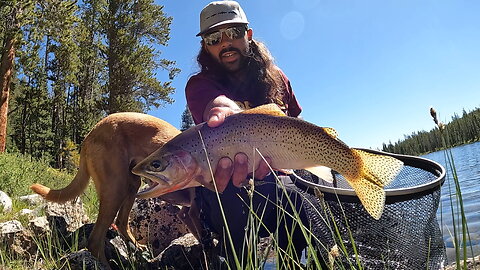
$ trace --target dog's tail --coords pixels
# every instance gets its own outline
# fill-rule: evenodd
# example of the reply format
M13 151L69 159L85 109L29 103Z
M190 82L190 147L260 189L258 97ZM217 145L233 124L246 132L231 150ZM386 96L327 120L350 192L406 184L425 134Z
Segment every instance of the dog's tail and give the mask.
M80 166L78 171L76 175L70 184L62 189L54 190L40 184L33 184L30 188L36 193L42 196L45 200L59 203L63 203L74 199L80 195L86 188L88 186L90 175L88 171L86 161L81 157L85 155L81 155L80 162Z

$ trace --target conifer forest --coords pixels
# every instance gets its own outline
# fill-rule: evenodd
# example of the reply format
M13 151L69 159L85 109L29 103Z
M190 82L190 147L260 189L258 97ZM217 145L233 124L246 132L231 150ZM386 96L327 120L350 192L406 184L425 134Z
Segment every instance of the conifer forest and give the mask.
M179 71L174 61L162 58L161 49L168 45L171 20L163 11L163 6L154 4L153 0L79 0L0 0L0 49L1 55L0 78L1 93L0 106L0 151L19 152L35 158L46 158L54 168L68 168L74 165L71 159L78 150L82 140L95 123L108 114L124 111L146 112L150 109L174 102L170 96L174 90L170 83Z

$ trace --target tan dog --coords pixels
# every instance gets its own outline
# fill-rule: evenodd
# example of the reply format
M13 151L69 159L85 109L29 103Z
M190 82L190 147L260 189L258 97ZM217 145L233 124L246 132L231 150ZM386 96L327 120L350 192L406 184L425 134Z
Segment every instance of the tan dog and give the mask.
M104 251L106 233L116 216L115 222L120 233L129 240L136 244L128 226L128 218L137 192L141 184L140 177L131 173L130 169L179 133L180 131L168 123L158 118L140 113L116 113L105 118L98 123L85 138L82 144L79 169L75 177L69 185L62 189L54 190L39 184L32 185L31 189L49 201L62 203L74 199L82 193L87 186L91 177L95 185L100 204L98 216L93 230L89 237L87 248L95 257L108 266ZM162 196L162 199L172 203L189 207L195 192L187 189ZM189 219L188 208L184 208L179 215L193 233L197 236L196 230L192 231L192 223Z

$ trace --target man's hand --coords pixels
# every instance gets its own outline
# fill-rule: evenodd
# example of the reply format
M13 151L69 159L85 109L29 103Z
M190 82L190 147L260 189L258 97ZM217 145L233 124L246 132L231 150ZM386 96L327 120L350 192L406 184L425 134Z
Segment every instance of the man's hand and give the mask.
M208 116L206 120L208 126L211 127L217 127L221 125L224 121L227 116L240 112L242 110L235 110L229 107L214 107L210 109Z
M233 184L238 187L243 186L247 180L248 175L249 177L248 159L247 155L243 153L237 153L234 158L234 162L229 157L224 157L220 159L216 167L214 174L215 183L219 192L223 192L227 185L230 179L232 179ZM224 96L220 96L209 103L204 115L204 119L209 127L217 127L221 125L228 116L242 111L241 110L236 103ZM260 162L258 167L254 173L249 174L256 179L262 179L270 173L270 169L267 163L262 159ZM270 159L266 157L267 162L271 163Z

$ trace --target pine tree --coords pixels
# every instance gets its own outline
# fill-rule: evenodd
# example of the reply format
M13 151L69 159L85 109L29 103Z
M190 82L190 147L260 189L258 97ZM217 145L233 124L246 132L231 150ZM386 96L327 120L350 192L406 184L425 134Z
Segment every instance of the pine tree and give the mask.
M107 113L123 111L137 111L144 112L153 106L158 107L164 102L169 103L173 102L168 95L174 91L169 81L162 83L154 77L156 69L162 68L168 71L170 81L179 71L174 66L175 62L163 58L158 62L154 59L160 55L155 48L161 45L166 46L169 39L169 28L172 18L165 15L162 6L154 4L152 0L109 0L108 7L103 19L107 45L108 78L106 108Z
M71 120L72 116L70 108L70 102L73 90L78 84L77 76L79 67L79 51L78 44L75 40L79 19L75 14L79 11L76 3L72 0L50 0L44 2L40 11L42 20L44 27L44 32L47 38L46 55L48 85L51 86L50 93L52 93L51 122L51 131L53 135L53 139L54 146L50 151L52 156L56 158L55 167L61 168L65 167L62 151L66 148L67 141L70 137L70 131L75 123Z
M2 17L4 22L1 26L2 47L0 49L1 58L0 59L0 153L4 152L6 147L7 131L7 125L10 94L10 88L12 79L15 55L20 37L20 28L22 24L28 17L28 10L32 3L26 0L22 1L18 0L14 0L6 1L2 0L0 3L0 17Z
M40 21L41 14L38 10L42 7L39 5L31 10L30 16L31 20L23 24L21 28L22 36L25 37L18 49L18 58L17 73L20 75L17 83L13 84L12 109L9 117L13 126L9 133L15 144L15 148L24 154L29 154L35 157L51 157L51 151L53 144L51 130L51 98L48 92L47 85L47 77L44 45L45 41L44 36L44 24Z
M185 110L183 111L182 116L181 131L183 131L195 125L193 119L193 118L189 109L188 106L185 106Z
M78 23L76 40L78 44L78 55L80 62L77 76L78 84L74 88L71 94L70 99L71 122L75 124L71 128L71 140L79 145L89 131L105 114L103 110L102 97L102 93L107 76L106 67L106 59L103 55L106 49L101 32L101 24L100 20L102 12L106 6L105 0L83 0L80 9L80 23Z

